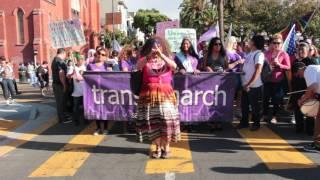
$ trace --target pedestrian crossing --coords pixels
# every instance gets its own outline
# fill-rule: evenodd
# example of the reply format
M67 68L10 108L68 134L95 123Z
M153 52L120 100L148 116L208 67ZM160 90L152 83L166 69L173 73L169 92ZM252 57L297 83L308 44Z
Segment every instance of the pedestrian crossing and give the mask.
M95 129L94 123L91 123L88 127L84 128L79 134L72 135L73 137L62 147L42 161L40 164L35 164L35 168L24 176L29 178L48 177L72 177L76 176L84 165L90 158L94 154L93 150L103 142L107 143L111 135L103 136L105 135L95 136L92 135ZM243 142L250 146L253 154L257 156L262 163L270 170L297 169L315 168L319 165L308 156L301 152L276 133L266 126L264 126L258 131L254 132L247 130L240 130L236 132L241 135ZM160 174L167 175L171 173L183 174L196 173L200 163L195 163L190 143L189 134L183 132L181 141L172 144L171 151L171 158L167 159L151 159L146 155L144 160L138 162L145 164L143 173L146 175ZM55 123L52 122L38 128L31 133L27 133L17 139L9 144L0 146L0 158L7 154L14 154L17 149L22 145L30 141L37 136L39 136L48 129L54 127ZM10 122L2 123L7 125L6 131L10 131L22 125L14 122L9 126ZM150 150L155 149L154 145L150 145ZM210 152L210 156L215 156L214 152ZM23 157L20 159L15 159L23 162ZM150 151L146 148L146 153ZM2 128L3 136L5 134ZM219 162L210 162L213 164ZM233 129L230 131L237 131ZM199 138L201 142L201 136Z

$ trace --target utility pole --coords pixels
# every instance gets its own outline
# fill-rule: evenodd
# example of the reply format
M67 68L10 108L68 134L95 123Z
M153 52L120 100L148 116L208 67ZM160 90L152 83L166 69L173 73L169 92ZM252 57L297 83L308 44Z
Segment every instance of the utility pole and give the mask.
M115 31L114 16L114 0L112 0L112 26L113 30L112 35L112 48L114 48L115 35Z
M225 42L224 39L224 0L219 0L218 3L218 9L219 25L219 30L221 42L223 43Z

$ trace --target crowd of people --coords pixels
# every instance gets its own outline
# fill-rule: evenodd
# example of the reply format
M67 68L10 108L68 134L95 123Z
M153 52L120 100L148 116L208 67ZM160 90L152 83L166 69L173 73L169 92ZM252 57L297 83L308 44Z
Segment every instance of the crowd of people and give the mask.
M237 74L234 116L240 120L237 129L249 128L250 114L253 123L249 130L255 131L259 130L262 119L268 123L278 124L277 116L279 112L283 108L286 92L308 90L307 96L302 92L293 94L290 98L288 108L293 112L295 119L296 132L301 133L305 132L310 135L314 134L315 139L314 143L305 149L320 151L320 127L319 123L320 117L315 118L307 117L300 111L300 106L309 98L319 93L320 85L319 77L320 67L320 58L317 47L309 41L302 41L296 42L296 56L289 56L283 49L283 37L279 34L275 34L268 42L262 35L255 35L247 42L238 42L236 37L230 36L224 44L219 37L212 38L208 43L202 43L200 53L197 52L190 39L186 38L181 41L180 52L172 54L166 40L159 37L153 37L147 40L141 48L135 48L130 45L125 45L120 52L110 50L100 46L95 49L91 49L85 54L58 49L57 54L53 60L51 66L53 89L56 101L58 118L60 123L74 122L77 126L82 123L88 124L83 115L83 72L88 71L106 72L115 71L131 72L138 71L143 73L142 87L139 97L137 109L137 118L135 124L136 133L140 142L148 140L156 144L156 150L150 154L152 158L168 158L170 154L170 143L180 140L180 131L192 131L196 124L186 123L180 123L176 97L172 86L173 74L178 73L182 74L191 73L196 75L202 72L222 73L229 72ZM1 83L5 99L14 99L15 95L14 84L14 77L12 68L5 58L0 58L1 65L0 72L2 79ZM48 71L48 62L43 62L41 68L37 68L36 75L41 82L41 88L48 85L49 75L44 76ZM108 134L108 121L96 120L97 128L93 135ZM208 124L212 131L223 129L223 123L215 120ZM307 73L303 73L306 69Z

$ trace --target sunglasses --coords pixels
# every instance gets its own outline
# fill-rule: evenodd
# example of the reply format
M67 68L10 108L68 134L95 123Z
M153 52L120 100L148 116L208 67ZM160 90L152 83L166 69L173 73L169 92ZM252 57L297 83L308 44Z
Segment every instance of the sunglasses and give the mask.
M273 42L273 44L277 45L281 44L281 42Z
M104 56L105 57L107 55L102 53L97 55Z

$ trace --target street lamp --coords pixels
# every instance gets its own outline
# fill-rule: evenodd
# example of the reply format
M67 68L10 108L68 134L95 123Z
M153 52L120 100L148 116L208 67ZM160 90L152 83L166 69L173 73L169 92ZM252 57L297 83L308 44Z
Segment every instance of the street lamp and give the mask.
M105 35L104 34L100 34L100 45L104 46L102 47L105 48Z
M241 44L243 42L244 30L244 28L242 24L240 27L240 38Z

